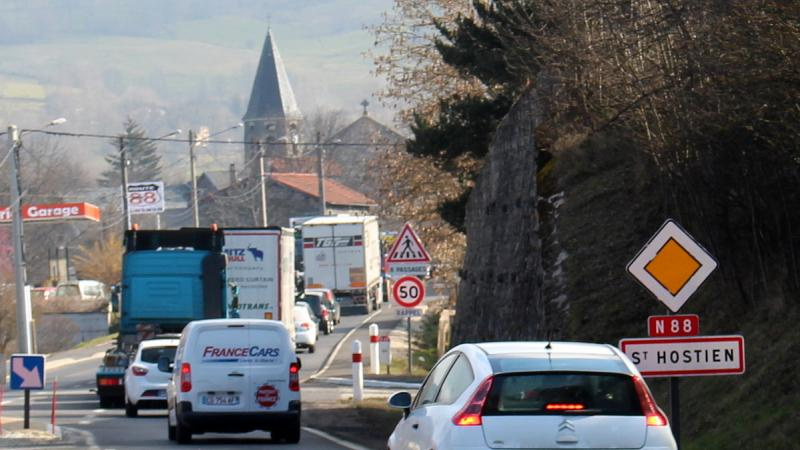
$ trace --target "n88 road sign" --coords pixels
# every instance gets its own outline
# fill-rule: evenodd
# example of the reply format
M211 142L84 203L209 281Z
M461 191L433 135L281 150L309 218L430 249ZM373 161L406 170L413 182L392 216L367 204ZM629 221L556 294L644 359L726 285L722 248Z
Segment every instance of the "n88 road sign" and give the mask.
M420 304L424 298L425 294L424 284L417 278L412 276L407 276L399 279L395 282L392 290L394 301L401 306L407 308L412 308Z
M651 337L667 337L690 336L695 336L699 335L699 316L694 314L688 314L684 315L648 316L648 335Z

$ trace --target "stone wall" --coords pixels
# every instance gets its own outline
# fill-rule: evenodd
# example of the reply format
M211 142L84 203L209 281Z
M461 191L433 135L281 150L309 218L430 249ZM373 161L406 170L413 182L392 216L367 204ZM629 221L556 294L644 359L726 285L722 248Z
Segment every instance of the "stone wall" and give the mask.
M534 89L521 97L500 124L496 132L483 168L468 202L466 211L467 249L459 287L456 315L454 319L452 344L475 341L529 339L543 338L542 268L537 206L537 152L534 141L534 130L543 115Z

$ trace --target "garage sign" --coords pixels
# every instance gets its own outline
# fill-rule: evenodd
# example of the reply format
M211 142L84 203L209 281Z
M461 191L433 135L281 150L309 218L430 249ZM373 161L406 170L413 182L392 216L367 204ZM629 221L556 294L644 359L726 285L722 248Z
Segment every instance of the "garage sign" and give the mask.
M21 209L22 218L24 222L49 221L80 220L90 220L96 222L100 220L100 209L95 205L88 203L59 203L55 204L41 204L23 205ZM12 220L12 211L10 207L0 207L0 223L10 223Z

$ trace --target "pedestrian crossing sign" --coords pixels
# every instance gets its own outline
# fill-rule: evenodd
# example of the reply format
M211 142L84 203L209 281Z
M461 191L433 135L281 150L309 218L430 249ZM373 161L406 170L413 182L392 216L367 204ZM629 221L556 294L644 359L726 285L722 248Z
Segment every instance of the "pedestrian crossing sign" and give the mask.
M385 262L389 264L398 263L428 263L432 260L423 246L410 224L406 223L403 228L388 254L387 258Z

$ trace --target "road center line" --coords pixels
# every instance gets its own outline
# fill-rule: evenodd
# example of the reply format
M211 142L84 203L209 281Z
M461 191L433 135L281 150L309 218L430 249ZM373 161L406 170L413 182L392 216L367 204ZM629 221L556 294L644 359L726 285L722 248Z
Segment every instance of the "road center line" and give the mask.
M383 307L368 316L360 323L353 328L340 339L326 359L322 368L310 376L302 380L303 382L314 379L322 375L330 366L334 360L344 342L348 339L359 329L365 324L383 311Z

